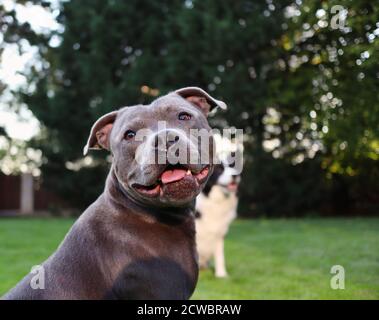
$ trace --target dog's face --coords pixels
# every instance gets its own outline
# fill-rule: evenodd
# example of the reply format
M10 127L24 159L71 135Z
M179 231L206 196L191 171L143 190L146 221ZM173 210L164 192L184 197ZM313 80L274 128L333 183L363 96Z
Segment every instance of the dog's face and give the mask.
M218 177L217 184L223 186L229 190L231 192L236 192L241 178L239 173L236 169L229 167L225 166L224 169L223 173Z
M183 206L189 203L200 193L213 169L213 140L206 116L210 110L218 105L225 106L222 102L214 99L199 88L185 88L157 99L149 105L140 105L124 108L101 117L93 126L85 151L89 148L104 148L110 150L113 156L113 170L122 188L134 199L145 204L156 206ZM206 143L198 143L193 134L197 129L209 132Z
M240 174L237 170L231 167L225 166L223 164L219 164L214 167L214 172L210 177L203 191L205 195L208 195L214 186L218 186L223 187L226 191L234 193L237 192L238 187L241 179Z

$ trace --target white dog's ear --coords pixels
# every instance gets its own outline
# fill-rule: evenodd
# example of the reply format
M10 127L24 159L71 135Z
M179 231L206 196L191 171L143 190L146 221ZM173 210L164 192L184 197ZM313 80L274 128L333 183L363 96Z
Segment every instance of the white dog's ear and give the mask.
M206 116L214 109L218 107L222 109L227 109L227 105L222 101L216 99L211 96L206 92L200 88L196 87L187 87L176 90L175 93L181 96L199 108Z
M104 115L97 120L93 125L91 129L89 137L85 146L83 150L83 154L86 155L89 149L104 149L109 150L110 140L110 135L113 125L119 111L114 111Z

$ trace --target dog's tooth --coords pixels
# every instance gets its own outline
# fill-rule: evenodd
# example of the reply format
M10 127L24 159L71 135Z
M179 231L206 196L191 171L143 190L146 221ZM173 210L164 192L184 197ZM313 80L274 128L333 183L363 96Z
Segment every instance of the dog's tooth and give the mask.
M188 169L186 173L186 175L191 175L192 174L190 169Z

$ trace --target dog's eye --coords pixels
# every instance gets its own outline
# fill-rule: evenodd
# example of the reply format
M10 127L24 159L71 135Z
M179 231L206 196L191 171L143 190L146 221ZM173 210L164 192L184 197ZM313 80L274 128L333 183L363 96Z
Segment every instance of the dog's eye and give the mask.
M181 112L180 114L179 112L178 119L183 121L190 120L192 117L192 115L186 112Z
M124 139L127 140L129 140L135 137L136 133L135 132L131 130L127 130L124 135Z

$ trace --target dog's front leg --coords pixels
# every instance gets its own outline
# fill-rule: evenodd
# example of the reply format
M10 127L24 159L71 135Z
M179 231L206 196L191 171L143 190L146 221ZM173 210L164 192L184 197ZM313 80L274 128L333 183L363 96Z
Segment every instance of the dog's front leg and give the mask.
M219 239L216 244L214 257L215 261L215 273L216 277L220 277L221 278L226 277L228 276L225 265L224 248L224 239Z

